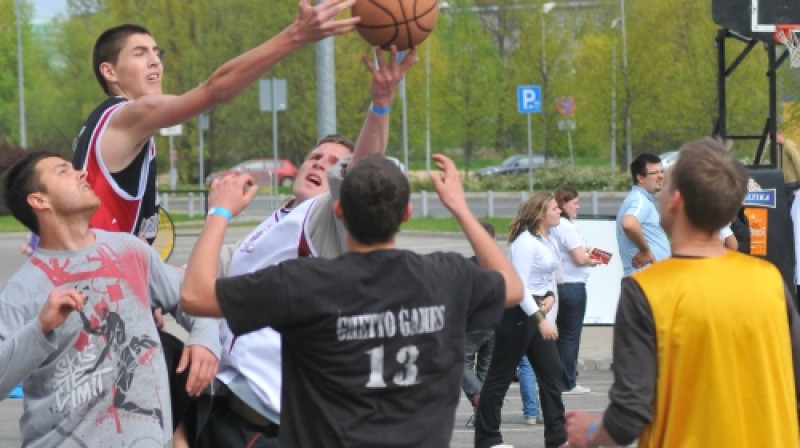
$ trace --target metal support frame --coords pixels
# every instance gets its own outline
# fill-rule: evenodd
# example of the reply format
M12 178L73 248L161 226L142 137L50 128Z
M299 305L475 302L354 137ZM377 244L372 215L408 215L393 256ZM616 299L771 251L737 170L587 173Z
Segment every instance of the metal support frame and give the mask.
M776 168L777 154L776 132L777 128L777 71L788 57L788 52L784 51L780 56L775 57L776 45L774 41L764 41L768 58L767 77L769 93L769 110L762 133L758 135L729 135L727 127L727 80L760 40L747 37L723 27L718 32L715 41L717 52L717 78L718 100L718 114L714 127L713 135L724 140L757 140L758 144L753 162L753 166ZM730 66L726 66L726 43L728 39L734 39L747 44ZM760 165L767 140L769 143L770 165Z

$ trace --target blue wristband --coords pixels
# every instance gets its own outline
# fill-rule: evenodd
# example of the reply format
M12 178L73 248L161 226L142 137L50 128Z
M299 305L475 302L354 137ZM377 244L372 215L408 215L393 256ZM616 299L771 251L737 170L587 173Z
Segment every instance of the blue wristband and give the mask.
M599 427L597 423L592 423L588 429L587 436L587 442L588 446L592 447L594 446L591 442L592 437Z
M231 212L228 210L222 207L213 207L208 211L207 216L217 215L225 217L227 221L231 220L233 216Z
M381 107L376 106L372 103L370 106L370 112L374 114L379 116L381 115L385 115L389 113L391 109L391 106Z

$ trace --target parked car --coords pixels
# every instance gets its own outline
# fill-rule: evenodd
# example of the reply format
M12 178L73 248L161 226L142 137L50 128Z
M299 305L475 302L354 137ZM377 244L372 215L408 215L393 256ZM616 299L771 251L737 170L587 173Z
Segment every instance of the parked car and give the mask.
M530 157L526 154L520 154L512 156L506 159L499 165L482 168L475 171L474 176L479 179L486 176L503 175L520 174L527 173L530 166L534 169L539 169L545 167L545 157L543 154L533 153ZM547 156L547 165L554 165L558 164L558 160L553 156Z
M206 177L206 184L210 185L211 181L216 178L232 172L245 172L251 175L257 184L263 186L270 185L272 181L272 176L277 174L279 185L283 187L291 187L297 175L297 168L292 162L286 159L252 159L240 163L230 169L213 173Z

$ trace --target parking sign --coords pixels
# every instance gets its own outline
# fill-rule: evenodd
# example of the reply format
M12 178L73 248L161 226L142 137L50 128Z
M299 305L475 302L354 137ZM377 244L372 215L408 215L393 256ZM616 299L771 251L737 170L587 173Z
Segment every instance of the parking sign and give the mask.
M524 114L537 113L541 112L541 87L538 85L520 85L517 90L518 104L518 112Z

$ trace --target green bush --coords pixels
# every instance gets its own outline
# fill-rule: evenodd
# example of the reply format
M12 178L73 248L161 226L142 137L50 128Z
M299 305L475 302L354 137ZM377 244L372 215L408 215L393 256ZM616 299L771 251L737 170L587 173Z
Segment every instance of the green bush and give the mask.
M573 167L566 164L533 171L533 190L553 190L562 185L569 185L579 191L628 191L631 185L630 174L621 172L612 171L610 167ZM524 191L528 189L528 174L522 174L506 176L488 176L481 179L475 179L471 172L467 179L462 179L465 190L469 192L492 191ZM410 179L412 191L417 192L424 190L429 191L434 191L432 184L429 179Z

